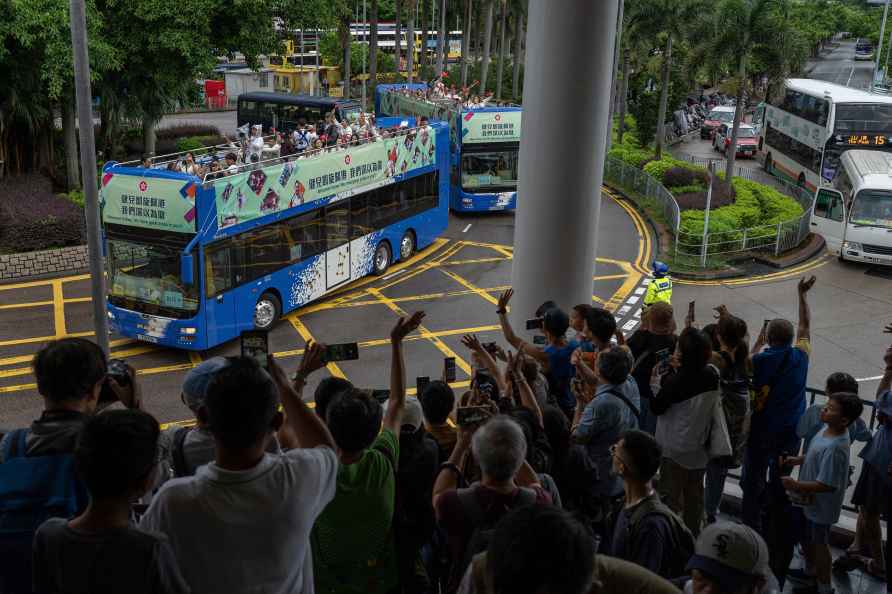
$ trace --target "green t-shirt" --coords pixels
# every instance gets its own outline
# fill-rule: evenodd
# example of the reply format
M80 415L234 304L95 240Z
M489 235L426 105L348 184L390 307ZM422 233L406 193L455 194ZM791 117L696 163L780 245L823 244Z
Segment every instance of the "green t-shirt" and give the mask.
M399 458L398 436L385 428L357 462L339 467L336 494L317 519L311 535L316 594L386 593L398 584L398 572L392 528L396 482L394 469ZM382 452L389 452L393 465Z

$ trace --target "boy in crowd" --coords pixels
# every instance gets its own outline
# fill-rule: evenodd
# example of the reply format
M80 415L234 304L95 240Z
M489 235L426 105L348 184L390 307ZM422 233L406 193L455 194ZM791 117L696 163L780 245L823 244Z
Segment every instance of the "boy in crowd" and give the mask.
M51 517L38 529L34 542L34 592L39 594L127 592L136 593L188 593L189 589L180 574L172 549L164 535L140 530L129 525L131 502L145 494L152 485L157 469L156 453L159 431L157 420L145 412L133 410L116 410L90 418L81 431L74 454L78 470L89 491L90 503L84 512L71 520Z
M863 413L863 405L856 394L843 392L831 395L821 414L821 421L826 425L812 440L805 456L791 457L781 457L780 464L787 467L802 464L798 480L788 476L782 477L783 485L796 505L802 507L805 520L806 565L803 577L809 580L815 577L817 594L827 594L831 593L831 555L829 544L830 527L839 519L849 475L850 446L849 427Z

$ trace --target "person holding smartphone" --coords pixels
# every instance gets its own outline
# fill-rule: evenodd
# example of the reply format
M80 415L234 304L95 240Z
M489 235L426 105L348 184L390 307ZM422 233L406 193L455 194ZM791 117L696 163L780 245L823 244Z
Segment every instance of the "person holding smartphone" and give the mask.
M558 307L547 309L542 317L542 329L546 338L546 346L540 347L529 343L516 335L507 317L507 307L513 295L513 289L508 289L499 297L497 311L504 337L514 348L538 362L549 384L549 390L556 399L558 404L568 417L572 418L575 411L576 401L570 387L570 382L576 375L574 367L571 362L572 355L579 345L574 341L568 341L565 336L570 323L570 317Z
M668 303L660 301L655 303L642 314L642 325L627 339L627 344L632 354L634 361L632 375L638 386L641 399L641 422L640 429L653 435L656 430L657 420L651 411L651 401L653 397L650 380L654 368L668 360L668 355L674 353L678 339L675 330L674 312L672 306Z

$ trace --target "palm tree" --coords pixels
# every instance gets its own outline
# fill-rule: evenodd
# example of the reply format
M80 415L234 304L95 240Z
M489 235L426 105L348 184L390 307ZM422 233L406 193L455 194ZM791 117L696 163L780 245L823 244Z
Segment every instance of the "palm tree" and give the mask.
M427 17L429 13L430 0L421 0L419 23L421 27L420 37L421 51L419 58L419 66L421 67L425 66L429 63L427 47L428 35L429 30Z
M465 0L465 14L463 26L463 31L461 47L461 84L464 88L467 84L467 79L469 59L471 50L470 38L471 36L473 15L472 10L473 0Z
M407 79L408 83L413 83L413 76L415 49L415 20L417 12L417 5L415 0L410 0L410 6L408 12L407 26L406 31L407 53Z
M395 58L397 75L400 73L401 67L400 61L401 55L401 24L403 0L395 0L395 33L394 37L395 41Z
M723 0L719 5L719 12L723 23L721 35L716 39L719 48L723 48L731 59L737 59L736 96L736 106L730 144L726 154L727 163L725 179L729 182L732 178L735 163L738 133L743 110L743 97L747 79L746 72L747 59L769 31L765 26L769 16L769 10L776 0Z
M513 68L512 75L512 97L514 101L517 101L520 95L519 83L520 67L522 62L521 57L522 46L524 37L524 21L525 11L524 0L515 0L512 4L512 11L514 15L514 34L512 54L512 64Z
M373 95L377 80L377 66L378 44L378 0L371 0L369 26L370 24L369 47L369 80L370 84L369 93Z
M440 0L438 10L439 21L437 25L438 34L437 43L437 54L436 71L438 77L448 63L447 56L448 35L447 22L447 5L446 0ZM462 48L464 48L464 39Z
M486 0L487 4L483 48L483 53L481 67L480 90L481 94L485 93L488 75L488 70L490 62L491 42L493 29L494 5L495 0Z
M665 34L665 47L663 51L663 60L661 78L661 89L656 130L655 155L657 159L661 158L665 133L664 128L667 109L672 61L673 42L684 39L689 25L705 8L705 3L701 0L647 0L642 2L638 10L640 17L649 24L652 28Z
M497 71L495 95L497 99L501 99L502 95L502 86L503 70L506 53L507 10L507 0L499 0L501 6L500 29L499 54L498 53Z

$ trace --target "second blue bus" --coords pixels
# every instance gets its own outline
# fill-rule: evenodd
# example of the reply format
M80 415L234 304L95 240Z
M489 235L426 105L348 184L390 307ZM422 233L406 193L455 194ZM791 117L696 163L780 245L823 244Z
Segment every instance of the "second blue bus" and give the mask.
M381 84L376 87L375 110L378 117L399 116L422 117L449 122L450 150L450 207L457 212L499 211L515 209L518 174L518 161L522 111L520 107L512 106L468 108L462 106L459 101L446 99L429 100L415 96L412 92L427 89L427 84Z

